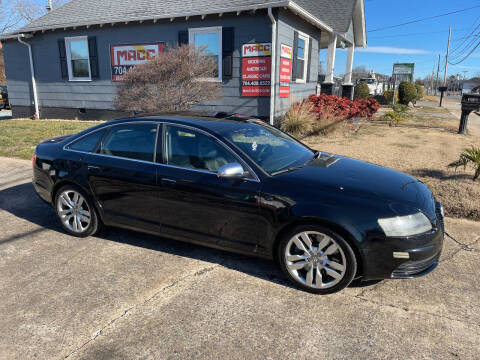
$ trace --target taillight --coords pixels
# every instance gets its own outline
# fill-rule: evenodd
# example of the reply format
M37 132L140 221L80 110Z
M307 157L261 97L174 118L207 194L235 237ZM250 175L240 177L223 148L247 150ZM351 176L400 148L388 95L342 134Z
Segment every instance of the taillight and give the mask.
M32 159L32 166L35 167L36 165L37 157L38 157L36 153L34 153Z

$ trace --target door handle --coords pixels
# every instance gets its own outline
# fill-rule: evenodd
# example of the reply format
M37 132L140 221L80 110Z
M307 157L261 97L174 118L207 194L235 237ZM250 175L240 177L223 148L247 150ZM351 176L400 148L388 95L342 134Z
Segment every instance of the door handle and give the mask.
M87 167L89 172L93 173L97 173L102 169L98 166L88 165Z
M174 187L176 183L176 181L172 179L165 178L161 178L161 185L163 186Z

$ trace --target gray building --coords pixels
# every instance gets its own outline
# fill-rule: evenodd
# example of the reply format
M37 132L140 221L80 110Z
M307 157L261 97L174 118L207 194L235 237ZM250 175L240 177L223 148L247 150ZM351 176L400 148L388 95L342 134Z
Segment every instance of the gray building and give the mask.
M200 105L200 110L239 113L273 119L286 111L290 104L316 92L320 49L328 49L328 58L322 92L332 92L336 47L348 47L347 67L345 71L344 88L346 96L351 90L351 73L355 47L366 47L364 0L297 0L293 1L231 0L142 0L73 0L15 32L0 37L4 49L7 84L14 117L26 117L34 115L40 118L110 119L123 114L116 112L113 103L116 87L123 73L133 66L161 53L165 47L181 43L193 43L207 46L207 50L214 56L218 56L218 77L210 80L221 82L223 95L220 99Z

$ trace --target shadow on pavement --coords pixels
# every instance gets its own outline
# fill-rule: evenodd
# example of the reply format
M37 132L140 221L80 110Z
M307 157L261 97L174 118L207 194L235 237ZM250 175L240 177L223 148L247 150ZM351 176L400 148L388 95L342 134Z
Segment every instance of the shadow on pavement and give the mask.
M278 267L272 261L247 256L187 243L166 238L123 229L109 227L98 234L95 237L110 241L127 244L147 249L207 262L219 264L233 270L238 271L291 288L296 288L283 275ZM5 243L14 241L45 230L49 230L65 234L57 218L53 208L38 197L31 183L24 183L0 191L0 209L10 213L15 216L43 227L26 233L13 235L8 238L0 240L0 245ZM356 287L363 287L372 285L378 282L362 282L356 279L351 286Z

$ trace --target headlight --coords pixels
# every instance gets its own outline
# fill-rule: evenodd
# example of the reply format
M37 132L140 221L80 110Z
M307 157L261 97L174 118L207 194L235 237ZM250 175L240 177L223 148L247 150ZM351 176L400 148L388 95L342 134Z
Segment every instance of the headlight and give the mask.
M419 234L424 233L431 230L432 228L431 222L428 219L423 213L420 212L415 214L411 215L395 217L392 218L378 219L378 223L388 237L399 237L410 236Z

